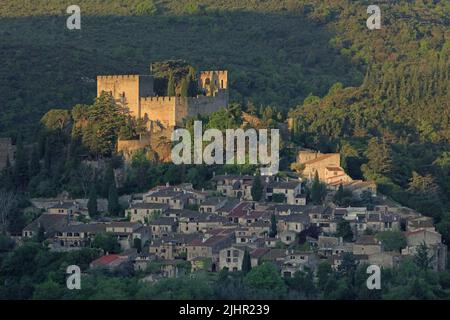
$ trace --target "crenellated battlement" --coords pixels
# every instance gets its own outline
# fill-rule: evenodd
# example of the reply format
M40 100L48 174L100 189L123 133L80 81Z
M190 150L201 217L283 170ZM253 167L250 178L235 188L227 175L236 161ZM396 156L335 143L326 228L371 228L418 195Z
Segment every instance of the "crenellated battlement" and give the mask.
M99 96L103 91L111 93L115 101L128 110L130 115L139 118L160 123L165 128L181 125L186 117L201 115L207 115L220 109L228 106L228 72L224 70L199 71L199 79L200 95L193 97L165 96L156 96L154 89L154 77L151 75L139 75L135 74L117 75L101 75L97 76L97 95Z
M133 79L137 79L141 76L139 75L99 75L98 77L97 75L97 80L116 80Z

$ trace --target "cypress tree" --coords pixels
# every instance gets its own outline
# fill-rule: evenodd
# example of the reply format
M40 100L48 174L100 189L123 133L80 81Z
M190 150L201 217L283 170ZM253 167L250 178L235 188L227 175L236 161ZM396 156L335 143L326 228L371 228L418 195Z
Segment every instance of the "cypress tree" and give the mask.
M243 256L242 269L241 267L243 274L246 274L251 271L252 268L251 263L251 258L249 253L246 249Z
M263 187L261 181L260 173L258 172L253 180L252 186L251 189L252 200L255 201L260 201L263 195Z
M39 174L41 169L40 164L39 152L38 148L34 147L33 150L31 157L29 169L29 174L30 178L34 177Z
M174 73L170 73L170 74L167 87L167 96L174 96L176 95L175 88L175 80L173 74Z
M183 78L181 84L181 93L180 91L181 97L188 97L189 95L189 81L187 78Z
M29 169L28 165L27 156L24 149L22 139L19 134L16 145L16 157L14 167L14 178L15 186L21 190L25 190L29 178L28 174Z
M277 234L277 223L276 218L274 214L272 214L271 219L271 225L269 233L269 237L275 237Z
M314 204L321 204L324 198L325 194L325 189L324 185L320 182L317 171L316 171L314 179L312 184L311 191L311 199Z
M110 215L118 215L120 212L120 207L117 190L115 184L111 184L109 188L108 197L108 210Z
M89 216L92 217L94 217L98 215L97 198L97 194L94 182L91 186L89 194L89 199L87 204Z

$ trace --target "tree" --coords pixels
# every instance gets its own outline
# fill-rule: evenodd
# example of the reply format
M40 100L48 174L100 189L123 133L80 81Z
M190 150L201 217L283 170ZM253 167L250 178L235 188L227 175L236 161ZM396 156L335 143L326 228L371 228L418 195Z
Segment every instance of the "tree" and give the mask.
M284 194L282 193L273 193L272 196L272 201L277 203L281 203L285 202L286 198Z
M29 179L29 172L27 156L26 152L25 152L21 136L19 135L16 145L16 156L14 166L14 178L15 186L20 190L25 190Z
M272 214L271 217L271 225L269 233L269 237L275 237L277 234L277 223L275 214Z
M263 264L254 268L246 275L244 279L244 283L251 289L255 290L259 293L266 293L275 298L281 298L286 291L286 287L284 281L282 280L278 271L274 265L270 263L263 263Z
M120 128L125 125L125 115L110 93L102 92L99 97L95 100L94 104L88 109L88 122L83 130L83 134L82 141L94 155L102 157L110 157L116 150L116 145Z
M259 171L258 172L254 178L253 181L251 189L252 200L255 201L260 201L263 195L263 188Z
M120 245L116 238L113 234L105 233L100 233L95 236L95 237L92 244L93 247L102 249L105 253L119 253L120 251Z
M96 183L92 183L89 194L89 197L87 205L88 209L88 213L90 217L94 217L98 215L97 198L97 194L95 184Z
M352 198L352 192L348 190L344 189L342 184L340 184L336 193L333 200L337 205L342 206L347 206L351 204Z
M416 253L413 258L414 263L422 270L427 270L431 268L434 257L430 256L428 247L425 242L422 242L417 248Z
M167 87L167 96L171 97L176 95L175 86L175 79L173 73L171 72L169 76Z
M246 250L245 250L243 258L242 267L242 271L244 275L250 272L252 268L251 263L251 258L249 252Z
M439 186L435 182L433 176L429 175L430 174L423 176L413 171L412 177L409 183L408 192L412 195L409 201L411 206L420 212L429 216L433 217L437 220L439 219L442 213L442 203L440 197L441 192Z
M45 236L46 231L44 227L45 226L40 225L38 228L37 236L36 237L36 241L39 242L43 242L46 238L46 234Z
M349 222L348 221L344 219L340 219L337 225L337 231L336 235L343 238L343 240L348 241L352 241L353 237L353 233Z
M40 159L39 152L38 148L34 147L32 152L31 157L29 168L29 177L31 178L37 176L40 172L41 169L40 164Z
M114 185L116 184L111 184L109 188L108 197L108 211L110 215L117 215L120 213L121 209L119 202L119 200L116 186Z
M326 194L326 187L319 179L318 172L316 171L313 182L311 188L311 200L315 205L322 204L322 203L325 198Z
M14 192L0 190L0 217L1 229L5 230L7 223L8 218L11 213L15 207L17 203L17 198Z
M368 161L367 165L371 172L376 173L374 174L388 175L392 173L393 167L392 151L385 139L381 139L375 137L370 139L368 145L367 154Z
M394 251L398 252L402 249L406 247L407 243L406 244L406 239L403 233L399 231L382 231L384 232L379 232L376 236L377 239L382 243L384 250L389 251Z
M137 4L136 7L135 11L137 15L141 16L148 15L153 15L157 13L158 9L153 0L143 0Z
M180 96L183 97L188 97L189 95L189 82L190 80L186 78L183 78L181 83Z
M139 254L142 250L142 240L140 238L136 237L135 239L134 237L133 244L133 248L135 248Z

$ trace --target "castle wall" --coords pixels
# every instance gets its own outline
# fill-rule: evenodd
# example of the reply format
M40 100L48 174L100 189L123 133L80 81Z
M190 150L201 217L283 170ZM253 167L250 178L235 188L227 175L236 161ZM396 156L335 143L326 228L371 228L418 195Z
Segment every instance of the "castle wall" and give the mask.
M228 72L226 71L201 71L199 77L199 87L203 89L207 92L208 95L212 95L215 93L210 91L210 83L214 84L214 88L225 90L223 89L228 89Z
M141 96L151 96L154 94L153 89L153 79L151 76L131 75L116 75L112 76L97 76L97 96L100 96L102 91L109 92L111 93L116 102L129 110L130 114L136 117L140 117L139 110L139 100Z
M146 98L141 98L140 101L141 113L141 117L163 124L165 128L176 126L176 109L177 101L181 98L173 97L148 97Z
M214 96L209 96L187 97L187 107L188 105L187 116L192 117L199 115L207 115L213 112L215 112L222 108L228 108L228 92L225 90L221 90Z

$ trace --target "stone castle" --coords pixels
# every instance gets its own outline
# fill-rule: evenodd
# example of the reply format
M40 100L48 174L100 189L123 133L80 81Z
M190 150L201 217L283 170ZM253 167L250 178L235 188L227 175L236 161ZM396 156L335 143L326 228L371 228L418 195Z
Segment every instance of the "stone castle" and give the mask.
M229 101L228 84L228 71L204 71L199 73L198 86L203 95L197 95L196 97L164 96L156 96L154 88L154 77L151 75L119 75L97 76L97 97L104 91L111 93L116 102L136 118L147 120L148 128L154 125L158 125L165 128L170 128L184 125L182 121L188 117L200 115L206 115L228 106Z

